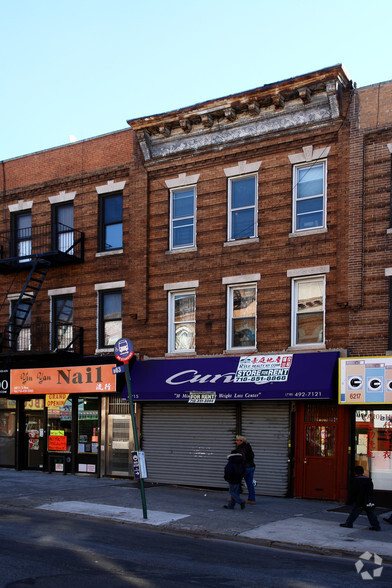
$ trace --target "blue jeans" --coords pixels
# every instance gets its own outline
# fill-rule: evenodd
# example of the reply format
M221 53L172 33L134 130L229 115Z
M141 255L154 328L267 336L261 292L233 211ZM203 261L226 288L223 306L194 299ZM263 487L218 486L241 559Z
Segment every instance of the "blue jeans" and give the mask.
M244 478L248 491L248 501L250 501L254 502L255 500L255 489L253 483L254 474L255 470L255 467L246 467Z
M228 503L228 508L233 509L234 509L236 503L241 504L244 502L240 497L240 491L239 493L240 486L239 482L236 484L229 484L229 492L231 499L229 505Z
M379 528L380 526L377 516L374 511L374 508L370 508L358 506L354 505L349 516L345 522L349 525L353 525L354 521L358 518L363 509L366 512L369 522L372 527Z

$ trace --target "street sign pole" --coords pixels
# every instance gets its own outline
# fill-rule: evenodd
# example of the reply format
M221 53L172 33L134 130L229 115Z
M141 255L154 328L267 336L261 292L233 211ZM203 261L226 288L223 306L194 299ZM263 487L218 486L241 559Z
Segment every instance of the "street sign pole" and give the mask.
M137 429L135 415L133 399L131 388L130 372L129 367L129 360L134 356L133 345L129 339L124 338L117 341L114 348L116 359L124 364L125 370L125 375L127 384L129 404L131 416L134 441L135 443L135 449L139 455L139 446ZM140 475L139 484L141 493L143 513L143 518L147 520L147 511L143 478Z
M135 444L135 448L138 453L139 451L139 446L135 415L134 406L131 388L129 364L128 360L125 364L125 373L127 385L129 402L130 409L132 422L133 433ZM145 495L144 482L142 476L139 480L141 494L143 513L143 518L147 520L147 509Z

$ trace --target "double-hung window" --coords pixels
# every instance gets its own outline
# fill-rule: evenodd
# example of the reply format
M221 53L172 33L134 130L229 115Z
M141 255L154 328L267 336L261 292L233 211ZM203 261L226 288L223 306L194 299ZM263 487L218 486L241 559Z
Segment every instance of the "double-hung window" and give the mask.
M52 298L52 349L58 350L61 349L73 350L73 341L74 337L73 332L73 295L67 295L65 296L56 296Z
M123 244L123 197L122 192L108 195L101 196L100 205L100 251L108 251L122 248Z
M102 349L115 346L116 341L122 337L122 290L100 290L99 295L98 347Z
M297 165L293 167L293 231L296 232L304 230L318 229L326 227L326 161L320 161L305 165Z
M196 294L194 290L178 290L169 292L169 312L168 345L168 351L172 352L195 351L195 345L196 311Z
M73 255L74 235L74 207L73 202L62 204L54 206L54 217L53 221L54 231L55 249Z
M31 260L32 246L32 221L31 210L13 215L13 232L14 254L18 257L20 262L27 262Z
M325 276L313 276L308 278L294 279L292 283L292 299L293 303L292 314L292 345L322 344L325 343L324 329L325 319Z
M195 224L196 186L187 186L187 187L172 189L170 191L170 250L188 247L193 247L195 244Z
M11 315L14 315L13 322L11 326L10 346L13 350L20 351L31 351L31 309L29 310L30 305L29 303L29 299L26 299L26 305L23 298L19 303L17 312L15 312L17 300L11 300Z
M241 284L229 286L227 292L227 349L246 348L256 348L256 328L257 288L255 284L250 283L248 284Z
M257 235L257 173L245 176L229 178L228 183L228 241L256 237Z

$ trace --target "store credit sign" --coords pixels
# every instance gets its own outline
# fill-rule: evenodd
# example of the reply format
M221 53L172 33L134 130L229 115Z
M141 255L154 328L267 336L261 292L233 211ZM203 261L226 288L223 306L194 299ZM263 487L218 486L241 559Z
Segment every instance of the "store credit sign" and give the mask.
M116 388L116 377L112 371L114 364L106 365L82 366L51 368L27 369L11 370L11 378L10 391L11 395L24 394L48 394L61 393L65 394L92 393L102 393L115 392Z
M392 404L392 357L359 357L339 359L339 404Z

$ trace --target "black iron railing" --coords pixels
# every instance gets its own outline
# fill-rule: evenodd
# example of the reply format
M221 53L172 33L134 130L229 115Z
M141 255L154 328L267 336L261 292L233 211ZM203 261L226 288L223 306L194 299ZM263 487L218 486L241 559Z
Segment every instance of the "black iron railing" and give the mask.
M43 258L57 259L64 262L74 262L83 261L84 255L84 233L62 224L58 224L55 231L50 224L47 225L30 227L17 230L0 233L0 263L12 260L21 264L30 262L34 258L40 257Z
M18 353L22 354L37 353L68 353L83 354L83 328L68 324L55 328L49 323L41 323L25 324L21 329L15 324L8 332L9 325L0 325L0 333L6 332L1 344L0 353Z

